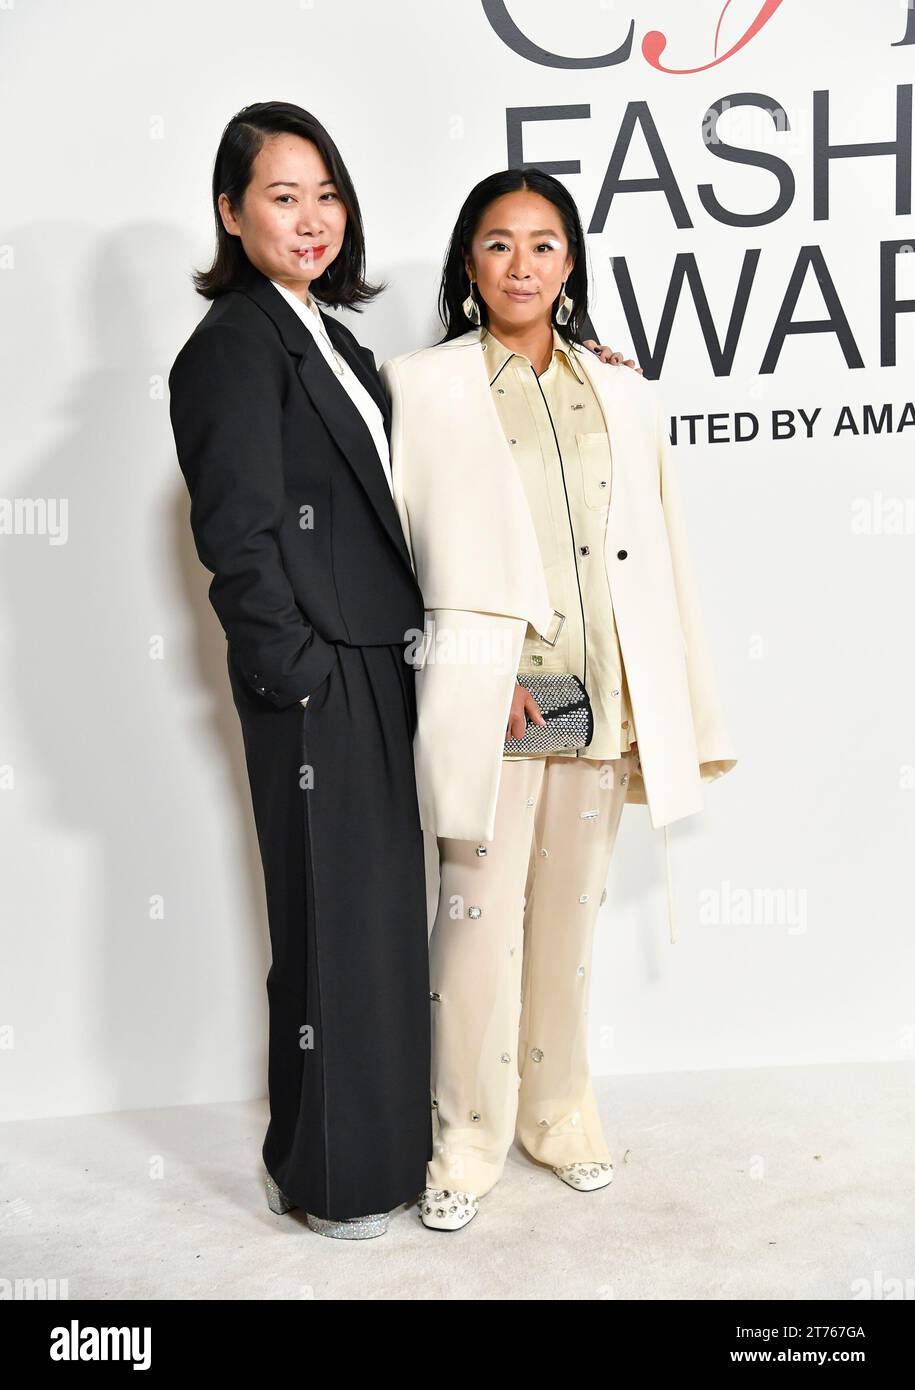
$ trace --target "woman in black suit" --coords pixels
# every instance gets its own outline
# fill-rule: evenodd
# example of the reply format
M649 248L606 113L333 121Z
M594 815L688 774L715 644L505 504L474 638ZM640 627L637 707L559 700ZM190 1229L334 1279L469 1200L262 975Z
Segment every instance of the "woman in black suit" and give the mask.
M191 497L190 519L199 558L214 575L208 593L226 635L229 679L241 726L266 890L272 961L268 976L270 1121L263 1146L270 1209L303 1208L313 1228L338 1237L380 1235L390 1210L420 1193L431 1153L429 995L424 867L412 755L415 720L414 669L406 658L423 624L423 607L389 485L389 408L372 356L337 319L322 317L315 303L356 308L380 291L366 281L361 215L351 181L331 137L307 111L281 102L246 107L227 124L217 152L212 185L218 249L211 269L194 277L198 292L214 302L179 353L170 373L171 417L181 470Z

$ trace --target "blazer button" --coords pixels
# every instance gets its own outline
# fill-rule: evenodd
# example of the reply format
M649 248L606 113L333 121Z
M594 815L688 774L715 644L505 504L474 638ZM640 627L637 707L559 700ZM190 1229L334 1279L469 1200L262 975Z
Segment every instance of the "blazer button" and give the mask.
M586 556L590 554L590 547L586 545L579 547L581 555Z
M628 553L626 550L621 550L617 552L617 558L622 560L626 558Z

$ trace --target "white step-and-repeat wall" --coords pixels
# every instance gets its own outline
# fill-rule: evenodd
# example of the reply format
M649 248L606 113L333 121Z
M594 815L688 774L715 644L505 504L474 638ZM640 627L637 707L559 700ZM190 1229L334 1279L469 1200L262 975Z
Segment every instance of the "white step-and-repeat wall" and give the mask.
M899 0L496 0L161 0L154 6L117 0L0 0L3 481L0 487L0 826L3 921L0 1044L5 1116L46 1115L264 1094L267 945L265 907L239 731L225 671L225 645L192 544L168 419L166 377L174 354L206 307L188 277L211 253L210 172L225 120L244 103L281 98L310 108L331 130L354 177L365 217L370 276L389 280L389 292L349 324L381 360L439 337L434 301L446 239L467 190L486 173L525 160L559 175L576 197L588 232L593 324L601 341L628 351L660 385L675 431L694 556L738 766L706 791L706 812L672 826L671 849L681 941L667 943L663 840L641 807L627 808L599 924L589 1019L594 1073L907 1058L915 1051L912 882L915 758L913 642L915 272L912 173L915 14Z

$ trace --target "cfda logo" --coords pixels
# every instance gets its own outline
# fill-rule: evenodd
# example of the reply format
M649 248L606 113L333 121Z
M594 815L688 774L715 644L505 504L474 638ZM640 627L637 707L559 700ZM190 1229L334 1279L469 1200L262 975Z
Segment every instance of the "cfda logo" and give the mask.
M622 42L612 51L585 57L570 57L554 53L541 47L528 37L509 13L507 0L481 0L485 16L498 37L518 55L533 63L558 69L592 69L615 66L627 62L632 54L636 20L630 20L628 31ZM725 0L711 38L712 59L693 67L671 67L662 62L662 56L667 45L667 35L657 30L649 30L641 40L641 53L646 62L658 71L674 75L684 75L705 71L726 61L743 48L759 33L781 6L783 0L764 0L740 37L724 52L718 52L722 23L734 0ZM915 45L915 5L909 0L905 35L892 46ZM697 15L697 30L701 27Z

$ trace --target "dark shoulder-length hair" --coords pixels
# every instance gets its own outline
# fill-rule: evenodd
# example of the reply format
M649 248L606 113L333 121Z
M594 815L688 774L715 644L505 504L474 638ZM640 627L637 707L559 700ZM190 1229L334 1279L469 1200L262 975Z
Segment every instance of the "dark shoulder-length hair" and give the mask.
M225 193L234 208L240 208L251 180L255 158L267 139L274 134L289 133L301 136L315 144L334 181L348 217L341 250L328 269L310 283L310 293L324 305L355 309L373 299L387 287L384 283L372 284L365 279L365 243L361 214L353 182L332 138L315 117L297 105L281 102L263 102L245 106L230 119L222 134L215 159L212 183L212 198L216 235L216 253L211 267L193 273L196 291L209 300L247 285L255 271L245 252L240 237L227 233L218 208L219 195Z
M584 232L575 202L561 182L536 167L509 169L492 174L477 184L468 195L460 211L451 236L444 263L439 296L439 315L446 329L442 342L447 342L469 331L474 325L466 317L462 306L470 291L470 280L466 270L465 261L485 210L496 199L508 193L526 190L539 194L553 204L560 215L574 264L566 283L566 294L575 302L567 324L557 324L555 318L559 295L552 307L551 318L559 334L569 342L581 342L587 320L587 275ZM487 306L476 292L482 324L488 324Z

